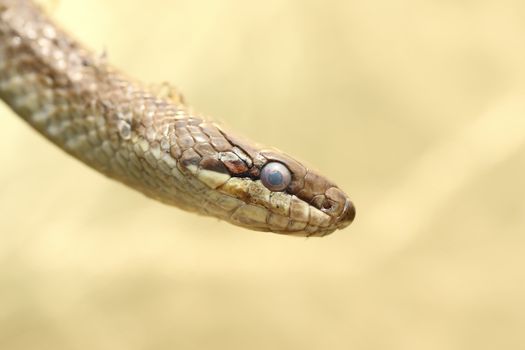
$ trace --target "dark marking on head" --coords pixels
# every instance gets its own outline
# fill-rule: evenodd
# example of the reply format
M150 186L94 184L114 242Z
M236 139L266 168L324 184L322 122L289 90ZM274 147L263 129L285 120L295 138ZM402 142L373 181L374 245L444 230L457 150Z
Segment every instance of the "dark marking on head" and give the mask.
M200 162L200 168L203 169L212 171L220 173L229 174L229 171L221 161L213 157L209 156L203 158Z
M219 154L219 159L223 162L225 166L229 171L232 176L239 176L247 173L249 169L247 165L233 152L223 152Z

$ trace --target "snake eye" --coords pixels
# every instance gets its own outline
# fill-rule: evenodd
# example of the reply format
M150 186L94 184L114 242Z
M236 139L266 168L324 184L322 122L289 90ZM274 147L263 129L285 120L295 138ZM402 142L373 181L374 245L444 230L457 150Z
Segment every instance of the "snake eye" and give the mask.
M261 181L265 187L272 191L282 191L287 188L291 181L291 174L287 167L280 163L276 162L270 162L262 168L260 177Z

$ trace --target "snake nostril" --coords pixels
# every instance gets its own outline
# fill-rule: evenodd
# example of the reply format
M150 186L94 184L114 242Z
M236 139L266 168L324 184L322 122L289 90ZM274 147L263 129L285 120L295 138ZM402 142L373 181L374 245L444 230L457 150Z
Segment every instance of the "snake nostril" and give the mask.
M326 210L328 210L332 209L333 205L330 201L326 201L322 204L322 208Z

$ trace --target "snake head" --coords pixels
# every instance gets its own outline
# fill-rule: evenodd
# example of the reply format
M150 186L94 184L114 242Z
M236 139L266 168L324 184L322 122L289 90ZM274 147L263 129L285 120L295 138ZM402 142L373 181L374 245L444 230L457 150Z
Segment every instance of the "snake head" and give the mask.
M290 210L288 224L285 230L279 232L297 235L314 236L323 236L348 226L354 220L356 212L353 203L345 193L332 182L313 170L307 168L299 162L286 154L276 150L261 150L258 155L264 160L260 177L261 183L267 187L272 187L268 182L266 173L268 168L272 169L278 164L279 169L275 173L284 173L283 179L289 172L290 180L281 193L290 199ZM270 194L276 197L276 191Z
M221 162L219 168L216 161L212 170L226 169L224 180L215 188L214 201L232 207L226 215L216 215L234 224L252 229L301 236L324 236L349 225L354 219L356 211L352 202L346 194L332 182L286 154L274 149L260 148L255 144L233 136L221 130L221 132L233 147L231 152L219 153L215 158Z

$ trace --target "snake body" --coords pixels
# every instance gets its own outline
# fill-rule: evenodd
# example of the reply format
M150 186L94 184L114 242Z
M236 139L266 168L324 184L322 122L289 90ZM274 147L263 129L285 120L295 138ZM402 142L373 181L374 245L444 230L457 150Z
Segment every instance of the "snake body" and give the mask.
M104 174L142 192L149 197L186 210L218 218L250 229L297 235L322 236L349 225L355 217L354 206L346 194L333 183L289 156L273 148L266 148L234 135L215 123L194 112L174 93L157 94L110 66L103 57L92 54L49 19L39 6L28 0L0 0L0 97L17 114L44 136L71 155ZM284 189L276 190L263 181L261 173L269 163L285 167L289 172L290 177ZM273 173L269 179L277 183L284 181L280 173Z

